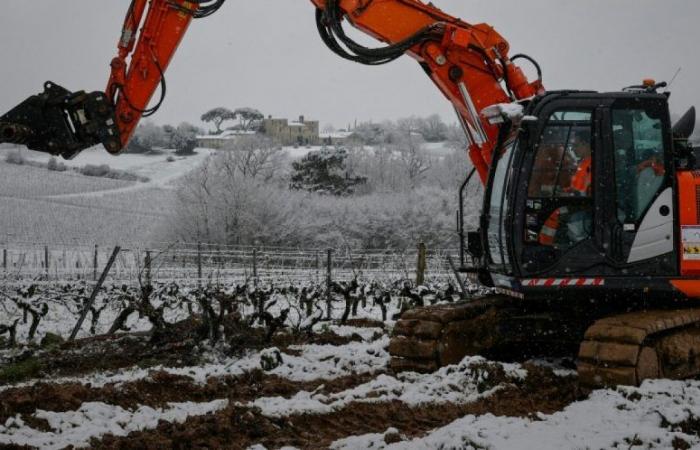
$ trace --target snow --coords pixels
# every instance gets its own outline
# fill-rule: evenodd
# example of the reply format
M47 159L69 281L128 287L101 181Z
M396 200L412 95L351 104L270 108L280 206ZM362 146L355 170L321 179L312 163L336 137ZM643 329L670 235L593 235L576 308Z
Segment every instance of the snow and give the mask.
M387 350L389 343L389 337L385 335L381 339L371 342L353 342L342 346L328 345L312 345L292 346L291 349L302 351L300 356L282 354L283 364L269 373L294 381L311 381L319 379L335 379L347 375L363 373L375 373L382 370L388 365L390 357Z
M640 388L620 387L616 389L594 391L588 399L572 404L562 411L551 415L539 414L536 420L511 417L497 417L490 414L480 416L468 415L430 433L424 437L390 445L385 444L383 435L371 434L336 441L331 448L338 449L372 448L383 449L406 449L427 448L462 449L473 448L554 450L565 448L618 449L639 448L673 448L673 438L680 438L700 449L700 436L683 433L676 425L683 421L700 416L700 381L680 381L656 380L645 382Z
M345 131L334 131L332 132L323 132L319 134L320 139L346 139L353 135L354 133L355 132Z
M481 115L494 123L498 123L503 121L503 118L507 118L513 122L518 123L522 121L524 117L524 109L523 105L513 102L515 103L507 103L495 104L485 108L482 110Z
M82 167L88 165L108 165L110 168L131 173L150 180L146 182L141 182L125 188L95 192L60 196L64 197L112 194L150 188L174 188L173 182L197 167L215 151L210 149L195 149L196 154L184 157L178 156L171 150L165 150L163 154L156 155L124 153L116 157L110 154L100 147L94 147L84 151L71 160L60 160L64 165L71 167ZM26 150L22 152L28 159L45 163L51 158L48 154ZM168 158L174 158L174 161L168 161Z
M132 432L157 428L159 421L182 423L189 417L209 414L228 407L228 400L216 400L206 403L169 403L167 408L152 408L144 405L133 411L100 402L84 402L77 411L57 412L37 410L32 417L46 420L52 431L39 431L28 426L18 417L8 419L4 425L0 425L0 443L31 446L47 449L60 449L68 446L89 447L91 438L97 438L107 434L118 436L125 436Z
M195 138L200 141L211 140L227 140L234 139L240 136L250 136L257 135L259 132L252 130L225 130L221 134L205 135L199 135Z
M278 367L266 373L295 381L311 381L319 379L332 379L355 373L374 373L384 369L390 360L387 349L389 341L388 335L382 338L373 342L353 342L343 346L323 345L303 345L290 347L300 352L300 356L282 353L283 363ZM218 358L215 354L210 356L211 362L200 365L176 368L172 367L157 366L145 369L137 367L110 372L99 372L81 377L68 377L54 378L49 381L54 384L75 383L98 388L111 384L119 384L147 379L155 372L162 372L191 378L194 383L204 385L208 378L240 375L260 368L261 355L272 349L266 349L259 352L252 352L240 358ZM48 380L38 379L14 385L0 386L0 392L7 389L30 386Z
M402 373L395 376L381 375L369 382L341 392L327 395L321 393L304 391L298 392L294 397L287 399L280 397L265 397L256 399L250 405L261 409L263 414L270 417L282 417L297 414L326 414L343 408L354 402L372 403L394 401L400 401L409 406L418 406L426 404L437 405L447 403L464 404L492 394L502 387L502 384L487 388L491 373L484 367L487 362L483 357L466 357L460 364L444 367L432 374ZM502 367L509 379L520 379L526 376L526 371L516 364L489 363L493 365Z
M338 440L331 444L330 449L333 450L366 449L374 448L379 449L385 448L386 439L388 435L397 435L399 431L394 428L389 428L385 433L381 434L375 433L358 436L352 436Z

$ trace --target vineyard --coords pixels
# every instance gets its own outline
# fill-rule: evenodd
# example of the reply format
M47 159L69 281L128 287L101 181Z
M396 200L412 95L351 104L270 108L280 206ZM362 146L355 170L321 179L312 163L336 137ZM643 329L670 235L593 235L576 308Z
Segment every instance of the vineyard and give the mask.
M345 449L614 448L686 448L700 444L700 382L654 381L637 388L625 387L591 392L579 387L573 359L497 362L474 356L430 374L391 372L388 350L391 329L402 312L423 305L468 301L484 289L459 283L451 270L449 252L317 250L223 247L194 244L143 248L61 247L38 245L16 246L4 251L3 280L0 290L0 445L4 448L230 448L234 449L321 448Z
M392 281L415 278L419 249L400 251L389 249L367 250L329 249L261 248L202 244L164 243L148 247L120 247L113 265L107 273L108 281L138 285L141 278L162 282L175 282L185 285L219 283L256 283L260 281L326 281L329 271L334 280L347 281L351 279ZM14 244L1 250L0 277L8 284L30 280L43 285L66 281L96 281L113 252L113 247L97 246L80 246L32 243L24 245ZM450 250L425 250L425 275L429 280L443 282L454 276L449 261L457 262L457 256Z

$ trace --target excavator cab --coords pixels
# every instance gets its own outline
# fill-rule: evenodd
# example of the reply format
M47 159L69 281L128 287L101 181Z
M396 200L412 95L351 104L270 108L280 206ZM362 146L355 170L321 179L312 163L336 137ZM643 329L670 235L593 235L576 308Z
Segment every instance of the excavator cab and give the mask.
M675 292L668 279L681 276L679 248L678 193L673 136L666 95L649 92L639 93L552 92L532 101L525 113L536 120L525 121L507 133L492 165L481 219L482 263L494 286L518 295L533 292L539 295L561 295L560 286L579 287L581 293L589 294L594 290L599 294L616 290L631 292L654 288L656 292Z

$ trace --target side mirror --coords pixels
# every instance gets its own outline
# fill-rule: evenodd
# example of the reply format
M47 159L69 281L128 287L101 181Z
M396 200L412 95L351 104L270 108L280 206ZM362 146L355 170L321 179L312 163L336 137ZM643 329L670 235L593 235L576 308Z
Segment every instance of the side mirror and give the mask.
M695 129L696 123L696 111L694 107L691 107L673 126L672 130L674 139L686 140L690 138L693 134Z
M481 258L484 254L484 250L483 245L481 239L481 233L478 231L474 232L467 232L467 250L469 254L473 257L477 259Z

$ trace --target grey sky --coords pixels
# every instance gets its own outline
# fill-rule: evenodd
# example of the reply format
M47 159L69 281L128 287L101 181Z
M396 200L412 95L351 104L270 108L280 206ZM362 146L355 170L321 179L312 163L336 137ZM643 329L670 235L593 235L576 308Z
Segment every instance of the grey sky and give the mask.
M300 114L342 127L356 119L382 120L415 114L426 115L437 112L452 122L451 108L413 60L407 57L383 67L367 67L344 61L325 48L317 35L311 3L307 0L229 0L222 10L211 18L195 21L167 75L169 96L155 120L161 123L186 120L198 123L200 114L212 106L252 106L274 116L295 117ZM692 0L432 0L442 9L471 23L488 22L510 41L514 52L528 53L542 64L548 89L570 88L616 90L645 78L670 79L679 66L684 69L673 85L672 110L682 112L693 104L700 106L700 60L697 53L700 42L700 1ZM71 89L104 90L119 30L129 0L28 0L5 2L0 20L0 110L5 111L29 95L40 90L43 82L49 79Z

